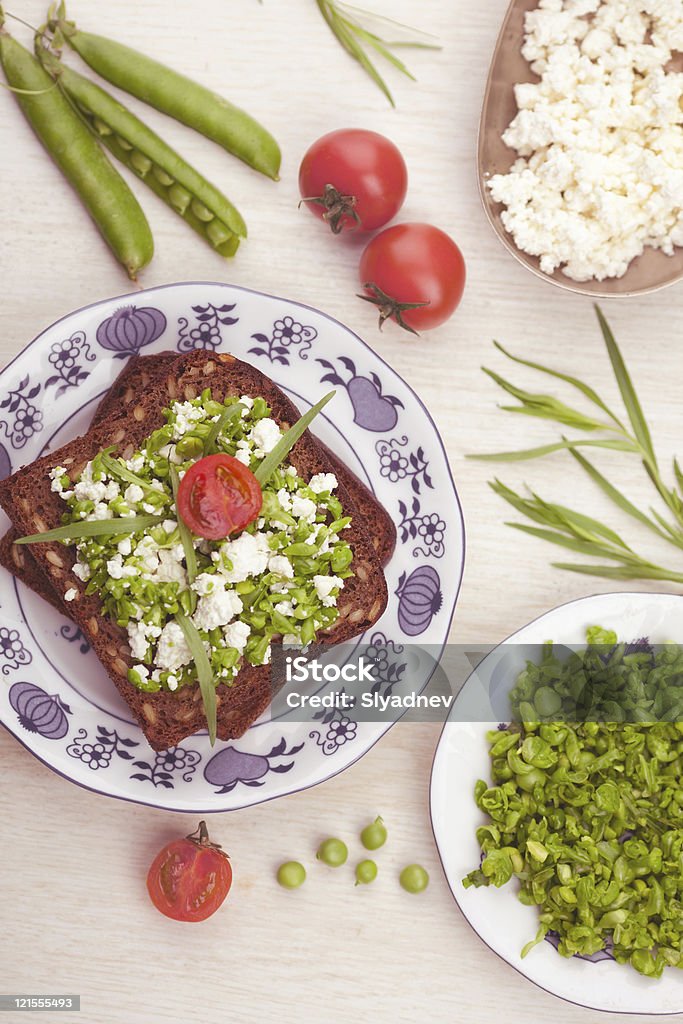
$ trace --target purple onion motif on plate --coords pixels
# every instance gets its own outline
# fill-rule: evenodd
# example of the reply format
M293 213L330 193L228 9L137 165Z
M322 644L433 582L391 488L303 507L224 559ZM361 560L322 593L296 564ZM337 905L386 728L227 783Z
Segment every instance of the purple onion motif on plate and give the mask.
M417 568L406 579L406 574L402 573L395 593L399 598L398 617L399 625L407 636L417 636L424 632L429 626L433 618L442 607L443 597L440 587L440 578L438 572L432 566L426 565Z
M230 792L240 783L247 786L256 787L263 785L263 778L270 772L282 774L290 771L294 765L294 761L283 764L273 764L271 760L283 757L292 757L302 749L304 743L288 749L285 738L283 737L266 755L258 755L239 750L232 746L228 746L213 756L204 768L204 777L209 784L220 787L215 791L220 794Z
M354 411L354 422L362 428L375 432L384 432L392 430L398 422L398 408L404 408L403 404L397 397L383 393L381 381L377 374L371 371L368 376L358 375L354 362L350 358L343 356L338 359L350 376L345 380L330 361L323 359L317 360L328 372L321 377L321 382L328 382L344 388L347 392Z
M167 322L165 315L159 310L153 307L136 307L131 305L118 309L99 325L96 334L97 341L104 348L115 353L115 358L125 358L136 354L144 347L152 343L162 335L166 328Z
M68 732L67 714L72 714L69 706L62 702L57 695L51 695L33 683L25 682L17 682L9 690L9 702L17 713L20 724L29 732L38 734L47 739L56 740L63 738Z
M0 480L4 479L11 474L12 470L10 458L6 448L1 442L0 444Z

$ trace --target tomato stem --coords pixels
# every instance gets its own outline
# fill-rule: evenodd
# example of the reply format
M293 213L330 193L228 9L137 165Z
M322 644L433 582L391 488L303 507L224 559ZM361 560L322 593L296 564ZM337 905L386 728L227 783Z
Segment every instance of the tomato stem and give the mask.
M424 307L430 304L429 301L417 302L400 302L387 294L372 282L365 282L362 287L374 294L358 294L358 297L373 304L379 308L379 325L380 331L386 319L393 318L398 325L415 336L419 336L418 332L407 323L402 315L404 311Z
M212 842L209 837L208 827L203 819L199 824L198 828L192 833L185 837L201 848L210 848L218 850L222 850L220 845Z
M357 226L361 225L361 220L355 208L357 201L355 196L341 194L332 184L326 184L322 196L314 197L305 197L300 200L299 206L303 203L314 203L324 208L323 218L329 225L334 234L339 234L344 228L344 217L351 217Z

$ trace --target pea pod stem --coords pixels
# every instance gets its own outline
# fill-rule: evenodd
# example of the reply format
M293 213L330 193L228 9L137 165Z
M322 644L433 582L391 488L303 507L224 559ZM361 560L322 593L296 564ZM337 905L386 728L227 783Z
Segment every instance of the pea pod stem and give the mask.
M278 180L281 157L279 146L270 133L247 113L216 93L161 63L125 45L96 34L80 31L74 23L65 19L64 5L60 4L55 17L51 17L48 26L51 31L58 31L65 40L94 71L109 82L209 138L253 168L274 180Z
M113 253L134 281L139 271L152 259L154 246L150 228L141 207L130 189L60 90L52 87L53 81L36 58L3 29L4 17L0 8L0 61L8 84L15 92L16 99L33 131L76 192Z
M210 245L223 256L232 256L247 231L243 218L226 197L140 119L98 85L66 65L44 43L44 33L38 32L35 40L37 56L47 71L56 81L88 126L108 149L149 187Z

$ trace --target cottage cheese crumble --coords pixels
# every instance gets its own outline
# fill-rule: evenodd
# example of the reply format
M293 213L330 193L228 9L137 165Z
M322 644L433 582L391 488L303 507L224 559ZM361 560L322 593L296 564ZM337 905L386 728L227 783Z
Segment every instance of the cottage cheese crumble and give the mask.
M622 277L631 261L650 245L671 255L675 245L683 245L683 74L667 68L674 53L683 52L683 0L540 0L538 8L526 14L523 53L541 82L515 85L518 112L502 139L520 155L508 174L493 176L487 184L494 199L507 207L500 218L520 249L539 258L542 271L551 275L559 266L565 275L577 281Z

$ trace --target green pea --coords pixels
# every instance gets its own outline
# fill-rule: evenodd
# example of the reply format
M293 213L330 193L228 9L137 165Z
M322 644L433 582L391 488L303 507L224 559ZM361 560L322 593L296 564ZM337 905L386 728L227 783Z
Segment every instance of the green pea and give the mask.
M360 834L361 841L364 847L369 850L374 850L378 849L384 845L387 839L387 831L382 818L378 816L375 821L364 827Z
M178 455L186 459L196 458L202 454L204 447L203 443L200 438L191 435L181 438L176 445L176 450Z
M363 884L370 884L377 878L378 870L376 863L371 860L367 859L360 862L356 867L355 873L356 877L356 885Z
M335 838L328 838L321 843L317 852L317 859L332 867L338 867L344 864L348 857L348 849L346 845L342 840Z
M561 709L562 704L562 700L559 694L554 691L551 687L543 686L536 691L534 701L537 712L541 715L545 717L555 714Z
M301 886L304 882L306 878L306 871L304 867L301 863L294 861L289 861L280 865L277 872L277 881L283 887L289 889L295 889Z
M412 864L405 867L401 872L399 879L401 885L408 893L415 894L423 892L427 887L429 883L429 876L427 871L421 866L417 864Z
M145 177L149 172L153 165L151 160L144 154L134 149L130 154L129 159L129 164L141 177Z

